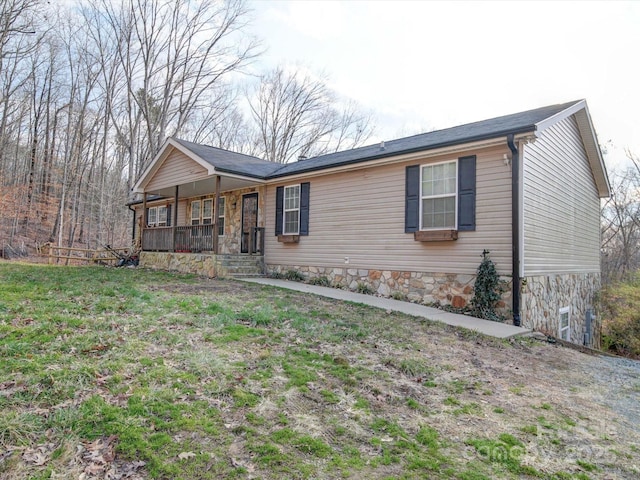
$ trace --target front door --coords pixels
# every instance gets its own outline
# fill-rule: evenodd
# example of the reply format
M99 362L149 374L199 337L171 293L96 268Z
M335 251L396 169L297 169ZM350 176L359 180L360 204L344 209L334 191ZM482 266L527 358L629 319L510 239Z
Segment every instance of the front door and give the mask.
M241 244L241 253L251 253L255 253L257 248L256 241L257 241L256 228L258 225L258 192L254 193L243 195L242 202L242 221ZM250 252L250 247L252 251Z

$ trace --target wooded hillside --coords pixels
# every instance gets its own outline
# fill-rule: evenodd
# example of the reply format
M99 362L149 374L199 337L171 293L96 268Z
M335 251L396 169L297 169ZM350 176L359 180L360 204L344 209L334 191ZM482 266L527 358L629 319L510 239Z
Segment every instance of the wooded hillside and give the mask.
M115 3L109 0L89 0L58 4L41 0L5 0L0 7L0 237L0 248L10 246L12 251L27 250L45 242L91 248L105 244L128 244L132 215L126 206L133 184L169 135L284 162L303 154L315 154L363 143L371 132L368 116L361 115L351 102L340 104L322 79L278 68L259 77L246 75L248 67L263 50L258 41L249 34L250 13L242 0L127 0ZM274 157L271 146L285 142L289 145Z

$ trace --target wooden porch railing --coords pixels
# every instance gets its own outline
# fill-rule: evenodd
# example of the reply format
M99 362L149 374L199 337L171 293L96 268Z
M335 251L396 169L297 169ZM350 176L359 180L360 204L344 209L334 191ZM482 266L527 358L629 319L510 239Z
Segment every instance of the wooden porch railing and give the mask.
M142 251L165 251L188 252L198 252L213 251L214 247L212 234L216 226L211 224L206 225L144 228L142 238Z
M145 228L142 235L142 251L149 251L202 252L210 252L214 250L213 233L217 229L217 225L209 224L207 225ZM252 227L248 240L248 253L253 254L263 254L264 250L264 228L260 227Z

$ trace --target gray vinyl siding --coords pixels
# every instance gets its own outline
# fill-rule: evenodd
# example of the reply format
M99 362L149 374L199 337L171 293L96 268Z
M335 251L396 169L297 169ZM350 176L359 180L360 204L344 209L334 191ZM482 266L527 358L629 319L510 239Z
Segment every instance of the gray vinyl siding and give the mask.
M173 150L159 168L144 189L149 192L186 183L204 179L208 177L207 170L178 150Z
M502 155L508 151L505 144L504 149L496 148L480 151L471 151L397 164L365 168L349 172L321 175L268 186L266 198L266 230L265 261L267 265L312 266L466 274L474 274L480 262L482 250L489 249L501 275L509 274L511 264L511 224L510 169L504 163ZM413 234L404 233L405 198L405 166L439 162L477 154L476 231L459 232L459 240L443 242L416 242ZM277 186L310 181L309 236L301 236L298 244L279 243L275 234L275 199ZM349 263L345 265L345 257L349 257Z
M524 211L524 270L526 276L553 273L584 273L600 271L600 203L595 183L575 120L570 117L549 128L534 142L524 147L523 183L524 193L523 207Z

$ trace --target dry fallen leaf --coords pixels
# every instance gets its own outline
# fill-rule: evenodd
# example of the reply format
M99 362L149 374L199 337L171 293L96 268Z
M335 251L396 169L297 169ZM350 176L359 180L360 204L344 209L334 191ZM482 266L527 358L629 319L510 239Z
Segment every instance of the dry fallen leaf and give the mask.
M179 459L183 460L195 457L196 455L195 453L191 452L181 452L178 456Z

